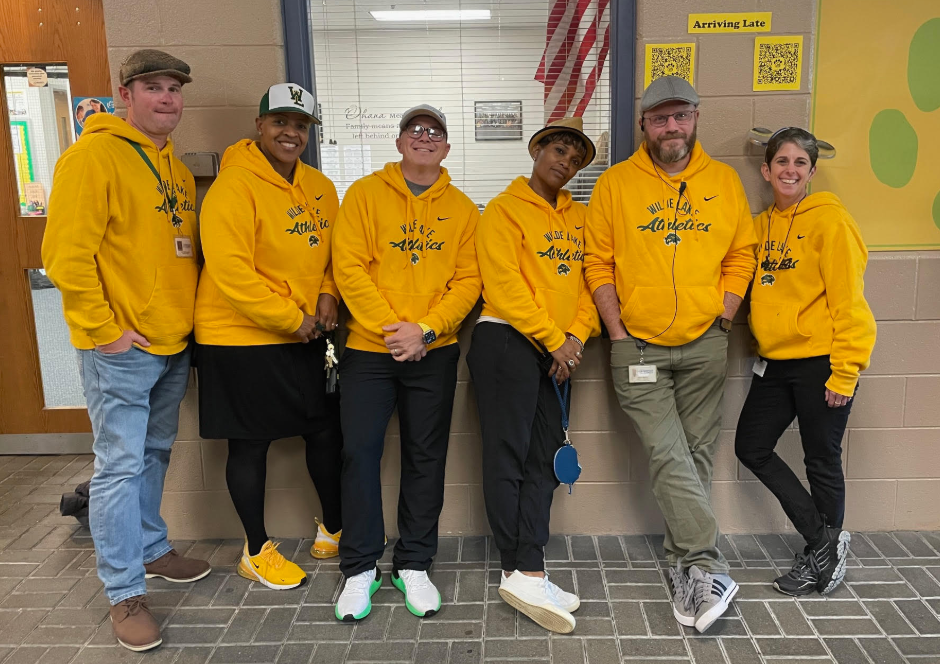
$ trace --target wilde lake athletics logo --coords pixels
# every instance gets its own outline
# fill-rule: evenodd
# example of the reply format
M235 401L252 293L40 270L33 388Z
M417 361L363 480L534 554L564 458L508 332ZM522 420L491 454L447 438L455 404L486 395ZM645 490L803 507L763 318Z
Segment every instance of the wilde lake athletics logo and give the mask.
M415 252L412 252L411 256L410 261L412 265L416 265L419 261L420 259L419 255Z
M681 238L675 233L670 233L665 236L664 241L667 246L673 245L677 245L681 242Z
M320 240L318 236L312 233L308 238L308 243L310 247L315 247L320 244Z
M303 108L304 105L303 100L303 89L296 89L292 86L288 86L289 91L292 103L299 107Z
M765 274L761 277L760 284L763 286L773 286L775 282L775 277L771 274Z
M560 263L557 268L557 273L562 276L566 276L570 273L571 269L566 263Z

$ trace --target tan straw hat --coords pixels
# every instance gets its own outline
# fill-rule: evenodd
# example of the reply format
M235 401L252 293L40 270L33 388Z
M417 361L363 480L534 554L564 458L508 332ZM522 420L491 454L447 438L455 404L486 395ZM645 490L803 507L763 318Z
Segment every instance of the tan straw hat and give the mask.
M584 142L586 149L586 153L584 161L579 168L583 168L592 162L596 155L596 149L594 144L583 131L583 121L581 117L566 117L551 123L533 134L528 143L528 150L533 159L535 159L535 148L542 139L552 134L562 132L569 132L574 133L580 136Z

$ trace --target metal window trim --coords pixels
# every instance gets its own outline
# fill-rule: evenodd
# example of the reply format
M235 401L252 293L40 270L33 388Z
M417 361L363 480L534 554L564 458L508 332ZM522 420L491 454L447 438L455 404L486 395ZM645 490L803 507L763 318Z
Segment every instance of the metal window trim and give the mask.
M312 37L309 24L309 0L281 0L281 13L283 30L286 73L287 82L298 84L313 94L316 100L316 85L312 54ZM309 165L319 169L318 131L311 131L310 139L301 159Z
M610 59L611 95L611 146L610 165L627 159L634 151L636 52L636 0L611 0L611 40Z

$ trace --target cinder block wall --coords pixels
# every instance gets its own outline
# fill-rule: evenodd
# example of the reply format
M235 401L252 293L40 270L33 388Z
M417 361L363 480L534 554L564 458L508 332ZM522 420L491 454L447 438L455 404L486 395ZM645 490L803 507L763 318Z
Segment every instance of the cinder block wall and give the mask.
M844 444L844 464L848 481L847 527L858 530L937 529L940 521L940 410L933 405L940 399L940 300L930 285L940 281L940 252L871 254L865 289L879 323L879 338L871 368L863 377ZM187 109L174 138L180 151L223 151L228 144L251 134L259 95L269 85L284 79L283 47L278 0L230 0L222 10L216 3L188 0L158 0L156 8L140 0L104 0L111 67L115 75L122 59L136 47L160 47L191 63L196 82L185 89ZM715 11L773 11L773 34L802 34L807 51L799 93L752 93L753 35L687 35L688 4L680 0L638 0L637 100L643 80L642 66L645 43L697 42L696 86L702 98L699 137L708 152L738 169L755 213L771 203L771 193L759 174L760 157L747 148L744 137L750 126L809 125L815 1L723 0ZM564 487L557 492L552 527L557 532L580 533L660 532L663 524L650 490L646 461L629 421L620 411L609 383L609 343L595 339L590 342L573 391L572 435L582 456L583 476L570 496ZM164 514L175 538L236 537L242 533L224 483L226 443L199 439L196 390L191 390L183 404L180 431L166 483ZM751 343L743 310L732 334L730 369L712 495L725 532L769 532L793 529L771 495L736 461L733 451L734 427L749 384ZM453 534L488 533L481 487L479 427L472 384L462 359L453 420L441 532ZM269 454L267 515L270 533L278 537L311 536L320 507L304 465L302 440L277 441ZM392 420L382 465L387 532L394 535L399 463L398 420ZM797 430L787 431L779 449L797 470L803 465ZM467 352L470 328L461 334L461 348Z

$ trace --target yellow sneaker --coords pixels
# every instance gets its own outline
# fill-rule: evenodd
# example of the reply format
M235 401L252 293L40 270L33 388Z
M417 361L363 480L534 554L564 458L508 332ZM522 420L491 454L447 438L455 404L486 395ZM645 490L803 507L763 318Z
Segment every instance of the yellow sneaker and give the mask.
M338 556L338 544L341 536L342 530L334 534L329 533L324 526L323 523L316 519L318 526L317 536L310 550L310 555L317 559L328 559Z
M244 547L242 556L237 568L237 573L241 576L250 580L259 582L269 588L278 590L295 588L304 585L307 581L307 575L298 565L287 560L277 549L280 543L274 544L269 540L264 545L260 553L255 556L249 556L247 542Z

